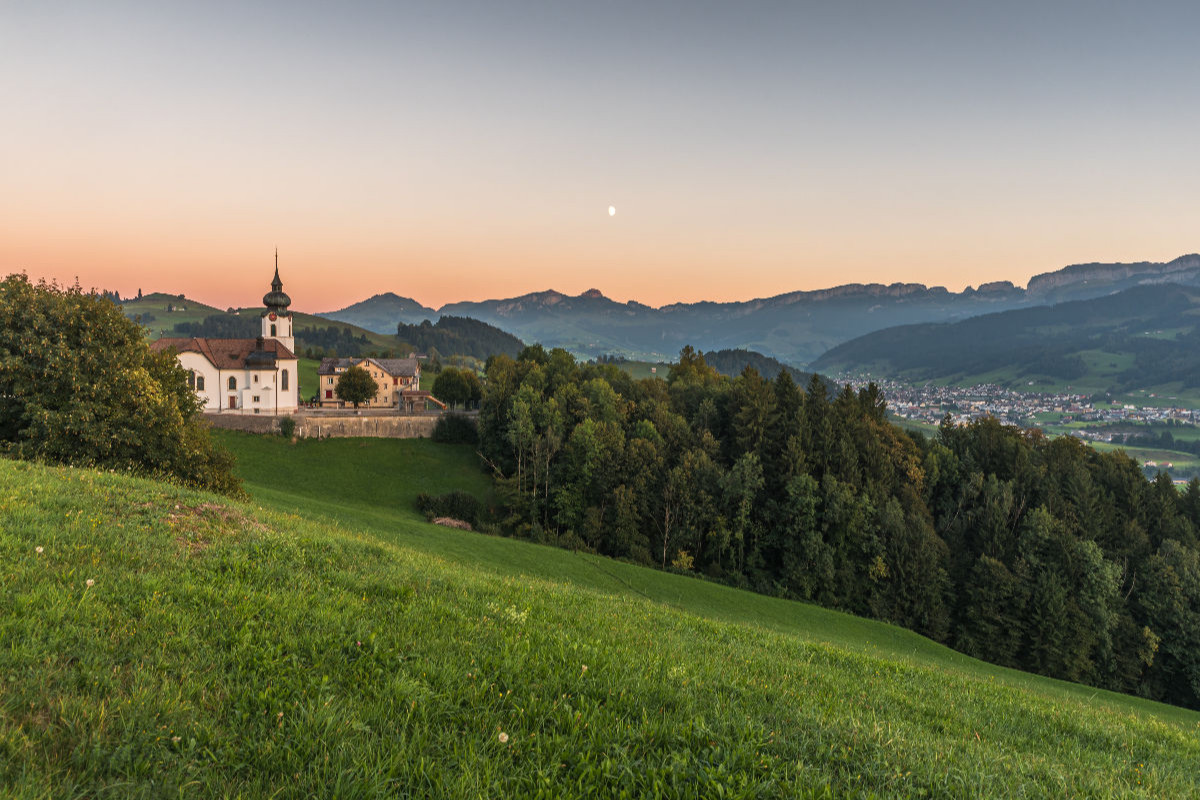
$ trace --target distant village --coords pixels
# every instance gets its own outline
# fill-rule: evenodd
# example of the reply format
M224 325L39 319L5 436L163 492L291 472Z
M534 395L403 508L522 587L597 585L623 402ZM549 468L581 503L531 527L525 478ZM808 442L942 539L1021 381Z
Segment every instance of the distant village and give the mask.
M890 412L903 419L937 425L948 413L953 422L964 423L987 416L992 416L1005 423L1029 427L1038 426L1049 420L1057 424L1082 423L1125 423L1136 424L1157 423L1200 424L1200 410L1167 406L1138 406L1130 404L1096 403L1095 395L1072 393L1023 392L993 384L983 384L966 387L923 385L916 386L877 377L874 382L884 391ZM1080 429L1071 434L1087 440L1109 442L1113 437L1112 431L1092 431ZM858 389L867 383L865 379L848 377L842 380Z

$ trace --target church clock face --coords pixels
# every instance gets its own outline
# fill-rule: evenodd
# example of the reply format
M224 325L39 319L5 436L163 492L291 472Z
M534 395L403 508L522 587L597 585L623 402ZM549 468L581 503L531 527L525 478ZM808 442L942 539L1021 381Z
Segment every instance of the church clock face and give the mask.
M271 312L269 315L269 319L273 321L277 319L277 316L275 312Z

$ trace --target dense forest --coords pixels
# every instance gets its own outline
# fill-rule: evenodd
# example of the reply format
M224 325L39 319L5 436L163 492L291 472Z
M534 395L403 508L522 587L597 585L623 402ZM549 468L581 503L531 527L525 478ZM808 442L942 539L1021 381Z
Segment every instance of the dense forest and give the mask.
M875 387L831 393L818 377L801 390L786 370L769 382L750 367L731 380L686 347L666 379L635 380L613 365L577 364L568 352L532 346L513 357L490 358L479 424L480 450L497 474L499 526L511 534L587 550L887 620L996 663L1200 709L1200 481L1179 493L1165 476L1148 482L1135 462L1120 453L1098 453L1070 437L1051 439L986 419L959 428L946 421L933 439L905 432L887 422L885 401Z
M435 325L427 320L415 325L400 323L397 327L397 336L401 340L409 343L417 350L430 355L441 354L445 355L452 354L484 359L493 354L504 354L515 357L525 345L518 338L492 325L466 317L442 316Z

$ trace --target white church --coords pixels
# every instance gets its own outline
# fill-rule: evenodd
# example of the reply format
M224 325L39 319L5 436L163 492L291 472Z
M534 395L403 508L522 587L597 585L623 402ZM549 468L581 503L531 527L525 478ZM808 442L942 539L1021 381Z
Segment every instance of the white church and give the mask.
M293 321L289 296L283 292L278 270L278 254L271 290L263 298L264 310L261 314L261 335L252 339L184 338L161 338L150 346L156 350L172 349L177 353L180 364L188 373L188 383L200 399L204 412L240 414L292 414L299 408L298 360L294 352Z

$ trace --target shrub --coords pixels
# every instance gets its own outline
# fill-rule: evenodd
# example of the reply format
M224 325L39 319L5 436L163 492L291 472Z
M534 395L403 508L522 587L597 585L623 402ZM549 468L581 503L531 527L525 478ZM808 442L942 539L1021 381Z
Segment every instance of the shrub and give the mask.
M436 442L454 444L467 444L476 445L478 441L478 432L476 423L473 419L461 414L443 414L438 420L431 435L431 439Z
M279 421L279 431L281 436L289 439L294 435L296 424L295 420L290 416L284 416Z
M423 492L417 496L416 503L418 510L431 520L438 517L447 517L462 520L476 526L480 514L481 506L479 500L469 493L459 490L440 495L433 495Z

